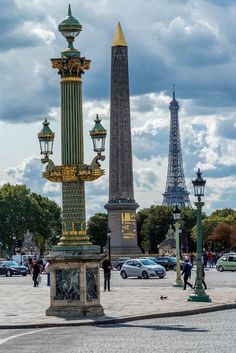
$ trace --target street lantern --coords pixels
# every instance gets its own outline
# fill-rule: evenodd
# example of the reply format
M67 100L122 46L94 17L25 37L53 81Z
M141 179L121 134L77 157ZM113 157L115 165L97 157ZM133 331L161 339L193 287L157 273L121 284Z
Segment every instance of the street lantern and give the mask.
M206 182L207 181L203 179L201 175L202 174L200 170L200 168L198 168L197 175L196 179L191 181L194 187L194 194L197 198L198 197L204 196L204 190Z
M68 14L66 18L59 24L58 29L68 42L68 50L78 52L73 46L73 42L76 36L78 36L80 32L82 29L82 27L78 20L74 17L72 16L71 9L70 5L69 4L68 10Z
M53 154L53 143L55 135L55 133L50 129L49 124L50 124L47 120L47 118L46 117L43 123L43 129L38 133L38 137L40 145L41 154L45 155L43 160L42 158L42 162L47 162L49 159L48 155Z
M173 211L173 217L175 221L178 221L180 218L180 214L181 212L177 204L176 205Z
M175 207L172 212L175 223L175 231L176 249L176 279L174 283L173 284L174 287L183 287L183 283L181 278L180 263L180 243L179 239L180 233L180 223L179 223L181 211L176 203Z
M108 226L107 231L107 235L108 249L108 255L110 261L111 258L111 230Z
M204 202L201 201L201 197L204 196L204 190L206 182L207 181L202 178L200 169L198 169L197 173L197 178L192 181L194 188L194 193L197 198L195 205L197 208L197 249L196 268L196 272L195 289L193 294L189 296L188 301L203 302L211 302L210 296L206 294L202 282L202 265L203 267L202 258L202 249L203 245L202 238L203 240L202 229L202 207L204 206Z
M107 130L102 126L101 121L97 113L96 117L95 121L94 119L95 124L92 130L90 130L90 135L92 139L94 148L94 151L98 153L99 154L101 154L101 152L104 152L105 148L105 141L107 133Z

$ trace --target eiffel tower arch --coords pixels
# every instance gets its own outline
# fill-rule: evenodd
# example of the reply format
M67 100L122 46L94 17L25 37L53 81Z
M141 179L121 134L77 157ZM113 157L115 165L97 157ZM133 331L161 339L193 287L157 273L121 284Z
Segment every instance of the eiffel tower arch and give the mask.
M165 191L163 194L163 205L177 205L188 207L192 207L189 197L189 193L187 190L185 180L183 165L181 144L179 126L179 119L178 115L179 109L179 104L175 97L175 87L173 84L173 96L172 100L169 105L170 115L170 124L169 147L168 168L166 186Z

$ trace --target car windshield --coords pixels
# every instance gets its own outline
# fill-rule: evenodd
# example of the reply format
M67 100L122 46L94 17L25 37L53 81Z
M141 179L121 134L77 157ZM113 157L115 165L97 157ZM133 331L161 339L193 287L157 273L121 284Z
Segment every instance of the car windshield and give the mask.
M147 259L143 259L139 261L141 262L141 264L146 266L149 265L156 265L156 263L152 260Z
M168 260L170 260L170 262L176 262L176 258L174 257L172 257Z
M3 263L7 266L19 266L17 262L13 261L7 261Z

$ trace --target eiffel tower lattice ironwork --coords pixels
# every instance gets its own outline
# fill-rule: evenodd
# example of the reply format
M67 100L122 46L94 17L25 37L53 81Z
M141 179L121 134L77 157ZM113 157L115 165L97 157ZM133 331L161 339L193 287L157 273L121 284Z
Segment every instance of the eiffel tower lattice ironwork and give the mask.
M179 119L178 115L179 109L179 104L175 97L175 87L173 84L173 98L169 105L170 115L169 155L168 164L168 168L166 186L165 191L163 195L163 205L175 205L177 204L181 206L191 207L189 196L189 192L187 190L185 180L183 165L181 145L179 126Z

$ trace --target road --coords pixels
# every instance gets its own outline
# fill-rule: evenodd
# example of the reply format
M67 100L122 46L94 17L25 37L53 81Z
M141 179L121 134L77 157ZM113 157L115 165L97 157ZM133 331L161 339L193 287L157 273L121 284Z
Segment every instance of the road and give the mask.
M191 352L196 353L235 353L236 349L236 309L226 311L183 317L147 320L113 325L53 328L34 330L0 330L0 351L3 353L17 353L21 352L28 353L98 353L168 353L187 353Z
M172 270L167 271L165 279L153 278L149 278L148 280L133 278L128 278L124 280L120 277L119 271L113 270L111 278L111 285L113 288L126 287L136 287L137 283L142 286L147 287L170 287L175 280L176 272ZM218 272L215 268L211 269L207 268L205 271L206 276L205 279L207 284L209 288L216 288L220 286L226 288L236 288L236 272L226 271L222 273ZM32 278L28 275L27 277L17 276L10 277L0 276L0 285L9 285L13 287L16 282L18 286L19 285L26 286L33 286ZM192 271L192 278L189 282L194 282L195 278L195 273L196 267ZM42 285L46 285L46 275L43 275L43 280ZM101 270L101 287L103 283L103 274Z

